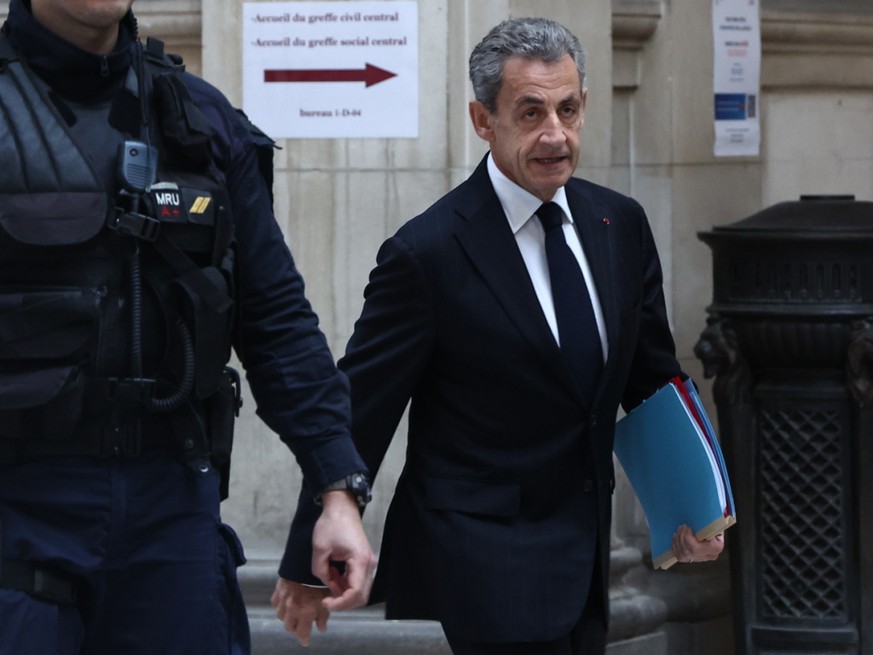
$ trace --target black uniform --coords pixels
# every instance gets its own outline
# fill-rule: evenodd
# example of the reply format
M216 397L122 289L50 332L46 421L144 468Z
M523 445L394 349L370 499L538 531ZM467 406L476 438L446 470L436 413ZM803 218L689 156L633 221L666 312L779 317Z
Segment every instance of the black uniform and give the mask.
M273 213L262 154L272 146L212 86L174 66L157 45L140 46L132 14L123 21L116 50L103 57L84 52L39 26L22 0L13 0L0 42L0 544L0 653L248 653L248 630L235 573L244 556L233 531L221 523L218 507L224 491L238 384L227 364L232 343L244 367L261 417L295 451L309 488L317 490L364 467L349 438L347 384L335 366Z

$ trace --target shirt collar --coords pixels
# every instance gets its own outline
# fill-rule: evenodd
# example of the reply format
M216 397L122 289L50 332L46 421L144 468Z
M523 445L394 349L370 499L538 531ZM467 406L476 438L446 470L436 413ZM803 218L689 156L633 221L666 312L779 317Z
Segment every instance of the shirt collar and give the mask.
M544 202L511 180L503 174L493 160L490 152L487 159L487 169L495 192L498 197L513 233L516 234ZM569 208L564 187L560 187L551 200L560 206L571 223L573 223L573 218Z

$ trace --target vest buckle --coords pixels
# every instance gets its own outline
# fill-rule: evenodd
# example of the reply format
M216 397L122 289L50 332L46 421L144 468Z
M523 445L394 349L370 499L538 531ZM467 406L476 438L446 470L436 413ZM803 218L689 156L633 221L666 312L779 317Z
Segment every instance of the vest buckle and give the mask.
M150 242L154 242L157 238L160 228L160 221L152 217L139 213L116 208L116 213L107 220L107 227L122 234L135 237Z
M118 401L138 404L142 404L154 397L155 380L150 378L108 378L108 398L112 401Z

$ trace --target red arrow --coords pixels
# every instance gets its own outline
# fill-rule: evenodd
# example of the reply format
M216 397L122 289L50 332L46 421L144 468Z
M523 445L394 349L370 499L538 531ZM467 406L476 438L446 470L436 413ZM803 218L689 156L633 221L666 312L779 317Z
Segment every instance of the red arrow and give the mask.
M354 82L363 81L367 87L394 77L396 74L367 63L364 69L320 69L294 70L290 69L280 70L264 70L264 82Z

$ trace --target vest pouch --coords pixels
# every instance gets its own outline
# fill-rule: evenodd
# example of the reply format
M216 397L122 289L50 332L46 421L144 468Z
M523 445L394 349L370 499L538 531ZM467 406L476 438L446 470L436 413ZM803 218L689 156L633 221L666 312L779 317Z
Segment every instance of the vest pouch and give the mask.
M22 362L38 360L41 367L47 361L59 364L84 351L91 341L97 321L104 292L93 288L25 288L5 289L0 286L0 370L15 362L18 368L24 366Z
M194 389L197 397L206 398L216 393L222 380L224 367L229 358L231 323L233 303L229 295L228 285L221 271L213 266L202 269L198 269L176 280L178 286L186 300L182 313L185 323L191 328L194 342L195 376Z
M152 185L144 196L142 206L143 212L159 221L163 233L176 249L184 253L200 266L213 264L217 228L224 222L224 211L211 192L193 185L204 180L194 180L193 184L180 185L175 182L158 182Z
M81 418L85 389L84 376L77 366L57 366L19 372L0 370L0 439L31 439L47 441L60 441L72 439Z
M22 193L0 194L0 229L15 241L21 244L36 246L66 246L82 244L95 237L103 227L107 219L108 199L104 192L43 192L39 193Z

